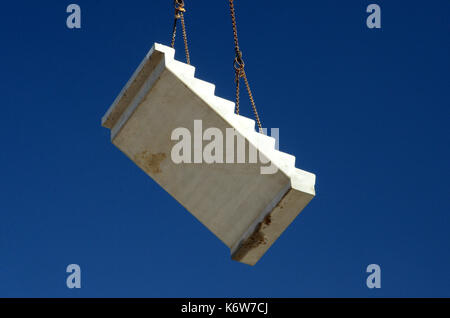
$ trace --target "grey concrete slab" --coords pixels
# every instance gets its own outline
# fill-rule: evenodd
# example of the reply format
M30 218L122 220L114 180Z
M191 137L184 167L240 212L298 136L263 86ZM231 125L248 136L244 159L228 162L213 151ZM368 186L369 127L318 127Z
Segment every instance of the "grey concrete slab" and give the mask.
M315 174L295 168L295 157L275 149L275 139L256 132L254 120L234 114L234 103L216 96L214 85L195 78L195 67L174 60L174 49L159 44L155 44L102 119L102 125L111 130L111 140L117 147L171 195L225 244L230 248L233 259L250 265L255 264L315 195ZM194 134L194 120L201 120L203 131L208 128L216 128L226 136L226 130L232 127L245 142L247 152L257 149L269 162L249 162L248 152L245 163L175 163L171 156L173 148L178 142L171 137L175 129L183 127ZM271 164L277 168L276 173L270 174L261 173ZM200 147L204 147L210 142L201 140ZM231 149L237 152L239 144L235 143Z

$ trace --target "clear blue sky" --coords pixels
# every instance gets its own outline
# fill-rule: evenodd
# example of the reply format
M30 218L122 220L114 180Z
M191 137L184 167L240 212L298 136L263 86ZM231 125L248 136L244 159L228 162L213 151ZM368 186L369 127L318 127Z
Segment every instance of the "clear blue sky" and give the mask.
M0 195L0 296L81 297L361 297L450 296L450 187L449 151L450 85L450 4L448 0L349 1L236 1L240 38L249 77L265 127L280 127L280 149L297 156L297 167L317 174L317 196L254 268L229 260L229 250L171 197L109 142L109 131L99 125L102 116L154 42L169 44L173 17L172 1L82 1L76 1L82 8L82 30L66 29L66 7L71 1L9 1L2 4L0 27L1 108ZM233 100L234 94L232 61L234 56L228 1L186 0L188 12L186 16L192 59L199 78L215 83L217 95ZM382 30L370 30L365 26L366 8L372 2L382 7ZM365 284L367 264L378 263L382 270L382 289L370 291ZM82 267L82 289L66 289L66 266L74 262ZM242 114L251 116L250 107L243 94ZM184 59L182 40L178 37L177 58Z

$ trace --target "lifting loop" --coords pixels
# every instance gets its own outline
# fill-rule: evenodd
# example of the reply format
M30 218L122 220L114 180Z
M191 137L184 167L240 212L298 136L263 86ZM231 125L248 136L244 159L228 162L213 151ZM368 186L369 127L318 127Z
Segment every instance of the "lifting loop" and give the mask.
M190 57L187 39L187 35L184 17L184 13L186 12L184 1L185 0L174 0L175 13L174 18L171 47L174 48L175 44L177 25L177 21L180 20L181 22L184 42L185 48L186 58L187 64L190 64Z
M235 48L235 58L233 63L235 71L236 93L236 113L239 114L240 98L240 78L243 78L245 83L252 107L260 133L263 133L261 122L258 113L256 106L250 87L245 71L245 64L242 55L242 51L240 50L238 37L237 30L237 24L235 15L234 2L233 0L229 0L230 10L232 22Z

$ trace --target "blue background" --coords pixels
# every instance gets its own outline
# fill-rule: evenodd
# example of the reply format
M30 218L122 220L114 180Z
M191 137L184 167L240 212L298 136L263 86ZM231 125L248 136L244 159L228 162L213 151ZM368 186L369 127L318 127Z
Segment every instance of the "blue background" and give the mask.
M229 250L192 216L109 142L109 131L99 125L102 116L154 42L170 44L173 10L172 1L76 1L82 8L82 30L71 30L66 27L66 8L70 1L41 1L9 1L2 4L0 23L1 112L0 189L0 296L63 297L404 297L450 296L449 112L450 100L450 4L449 0L407 1L236 1L240 39L248 74L265 127L280 127L280 150L296 155L298 167L317 174L317 196L254 268L229 260ZM193 65L197 68L196 76L216 84L216 94L234 100L233 45L228 1L187 1L186 19ZM82 289L70 291L66 286L66 265L75 263L82 267ZM382 30L366 28L366 5L375 2L382 7ZM382 289L371 290L366 287L366 266L373 263L382 266ZM251 117L252 111L243 92L242 114ZM183 40L177 38L177 58L184 60Z

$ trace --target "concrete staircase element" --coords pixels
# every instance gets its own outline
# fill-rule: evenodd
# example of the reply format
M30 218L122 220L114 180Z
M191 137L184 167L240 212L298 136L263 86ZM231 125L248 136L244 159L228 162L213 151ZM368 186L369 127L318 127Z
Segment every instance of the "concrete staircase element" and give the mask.
M231 249L232 259L251 265L255 264L315 195L315 174L295 168L295 156L275 150L275 139L255 131L255 121L234 113L234 103L214 95L215 85L195 78L195 68L174 59L175 52L172 48L156 43L152 48L102 119L102 126L110 129L113 143ZM226 128L234 128L245 140L247 147L252 146L277 168L277 172L272 174L261 173L269 164L261 163L174 163L171 159L171 149L178 142L170 139L175 128L184 127L193 133L194 120L202 120L203 130L210 127L218 128L225 135Z

